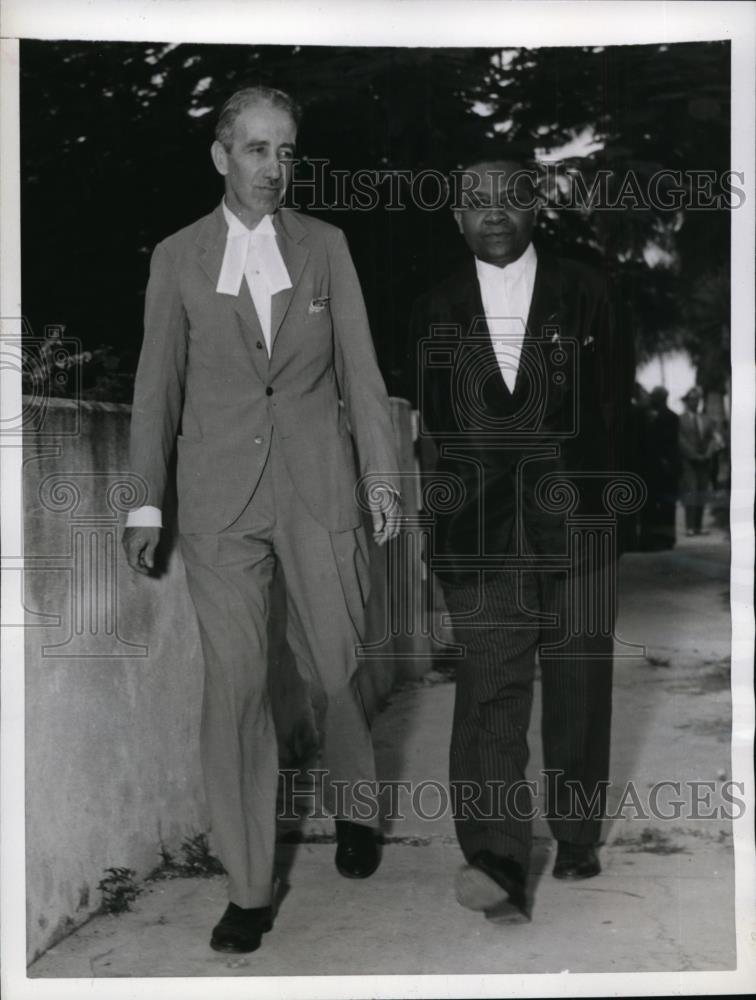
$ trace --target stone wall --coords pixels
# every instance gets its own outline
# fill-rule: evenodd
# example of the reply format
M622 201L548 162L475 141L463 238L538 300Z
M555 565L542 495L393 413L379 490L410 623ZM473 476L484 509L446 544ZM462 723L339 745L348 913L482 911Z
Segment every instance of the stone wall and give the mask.
M26 744L28 952L31 960L88 918L101 904L97 885L109 866L126 866L142 878L159 863L159 844L175 847L185 836L206 829L197 740L202 682L202 665L195 617L187 594L183 565L173 537L165 548L158 578L141 577L129 570L119 544L124 508L133 503L136 486L126 474L129 406L48 400L42 423L26 437L24 457L26 653ZM318 743L310 695L283 643L284 608L279 586L273 606L270 682L283 761L295 761ZM374 653L362 666L362 689L373 713L397 680L428 668L428 658L413 659L417 637L381 639L386 629L386 552L375 549L369 623ZM395 427L408 473L413 471L409 405L393 400Z

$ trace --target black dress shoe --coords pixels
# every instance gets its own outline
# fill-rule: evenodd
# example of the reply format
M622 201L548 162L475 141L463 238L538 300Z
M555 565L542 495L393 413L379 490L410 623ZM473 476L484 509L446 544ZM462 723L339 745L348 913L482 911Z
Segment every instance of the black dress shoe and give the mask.
M469 865L463 866L458 873L455 882L455 890L457 901L468 909L484 912L488 919L498 923L512 923L530 919L525 888L525 873L521 866L512 860L500 857L487 850L476 853Z
M599 875L601 868L594 845L577 845L559 840L556 860L553 871L554 877L561 879L584 879Z
M336 828L337 846L335 861L337 869L342 876L355 879L370 877L377 869L381 860L377 832L371 827L345 820L336 819Z
M233 903L229 903L227 908L218 924L213 929L210 944L213 949L220 952L237 953L248 953L257 950L260 946L262 934L272 929L272 910L270 906L255 908L242 908Z

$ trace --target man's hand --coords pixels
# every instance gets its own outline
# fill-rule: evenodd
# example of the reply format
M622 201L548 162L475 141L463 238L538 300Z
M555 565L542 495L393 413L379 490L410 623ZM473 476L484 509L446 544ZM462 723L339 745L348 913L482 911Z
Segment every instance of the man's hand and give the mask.
M137 572L148 576L154 567L154 561L155 551L159 540L161 528L156 527L125 527L122 542L127 558L130 567Z
M389 540L397 536L399 532L401 516L401 497L396 491L385 488L379 488L370 491L369 502L373 524L373 539L378 545L382 545Z

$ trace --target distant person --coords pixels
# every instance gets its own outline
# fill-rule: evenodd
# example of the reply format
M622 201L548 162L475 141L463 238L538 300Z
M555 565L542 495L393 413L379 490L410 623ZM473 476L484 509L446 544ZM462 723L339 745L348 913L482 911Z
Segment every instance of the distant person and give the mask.
M695 385L682 398L686 408L679 420L679 444L682 461L681 496L685 511L686 536L690 537L708 534L703 528L703 515L710 484L712 457L719 448L714 422L699 410L703 394L701 389Z
M647 414L649 403L649 394L639 382L635 382L628 417L627 448L627 469L645 479L644 457ZM621 519L622 551L638 551L641 547L642 525L643 511L637 511Z
M726 419L722 417L716 424L715 435L715 450L712 456L710 469L711 499L709 510L710 516L719 527L725 528L729 520L729 493L730 483L729 432Z
M720 465L722 465L723 456L727 449L727 432L723 425L719 426L715 425L713 451L709 468L711 488L714 493L720 491Z
M679 417L667 406L668 392L663 386L657 386L650 393L642 434L641 473L646 483L648 495L642 514L641 537L641 550L646 551L655 551L673 548L676 540L676 508L681 468L679 433Z

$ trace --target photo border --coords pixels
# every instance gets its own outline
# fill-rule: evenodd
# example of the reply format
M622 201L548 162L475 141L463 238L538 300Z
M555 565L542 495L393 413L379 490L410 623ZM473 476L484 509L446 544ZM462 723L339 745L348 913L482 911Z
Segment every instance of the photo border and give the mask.
M21 316L18 85L18 38L270 44L405 46L491 46L491 38L500 38L502 47L588 44L613 45L730 39L732 46L732 166L746 172L746 202L732 217L731 271L732 387L731 600L732 624L732 778L744 784L747 810L734 824L737 971L711 972L373 976L137 978L131 979L27 979L25 958L24 753L23 629L11 623L23 620L22 577L17 561L23 557L22 450L11 436L0 441L0 480L2 484L2 723L0 749L2 765L1 968L4 994L9 999L47 997L196 997L219 996L354 997L537 996L707 994L751 992L756 980L756 901L748 887L755 885L753 749L754 717L753 665L754 471L754 33L756 10L752 4L575 2L525 3L496 0L358 0L252 2L181 0L106 0L57 3L52 0L5 0L2 5L0 218L2 271L0 297L1 337L19 337ZM21 409L21 373L1 371L0 414L4 420Z

